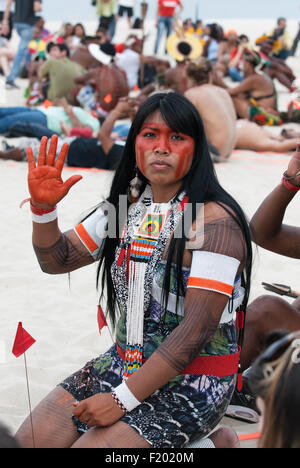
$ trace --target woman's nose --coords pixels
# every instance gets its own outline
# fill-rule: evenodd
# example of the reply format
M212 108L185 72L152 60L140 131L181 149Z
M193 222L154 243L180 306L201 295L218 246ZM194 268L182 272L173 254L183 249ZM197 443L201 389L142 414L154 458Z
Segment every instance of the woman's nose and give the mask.
M155 154L160 155L167 155L169 154L169 150L166 147L162 148L164 147L159 147L154 150Z

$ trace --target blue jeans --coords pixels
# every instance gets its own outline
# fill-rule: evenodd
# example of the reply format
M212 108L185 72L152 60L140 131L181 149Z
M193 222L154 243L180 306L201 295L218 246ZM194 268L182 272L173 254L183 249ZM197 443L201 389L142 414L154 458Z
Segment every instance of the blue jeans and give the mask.
M169 37L172 32L172 27L174 23L174 21L173 17L159 17L158 22L158 27L156 40L154 53L157 54L159 45L164 32L164 30L166 30L167 38Z
M107 29L109 32L109 33L111 40L112 40L115 34L116 26L116 19L115 15L113 15L109 17L103 17L105 16L100 17L99 27L103 27Z
M290 50L281 50L278 54L274 55L276 57L280 59L285 60L289 57L290 53Z
M20 75L24 63L28 62L28 46L33 36L34 26L29 25L24 23L15 23L14 26L17 32L20 37L20 41L17 53L14 59L11 70L6 80L12 82Z
M17 122L21 122L24 124L29 123L33 123L41 125L47 130L47 119L45 115L41 111L37 110L32 110L25 107L10 107L6 108L0 108L0 134L7 132L13 124Z
M243 81L243 75L237 68L233 67L229 67L228 69L228 73L231 79L235 82L239 82Z

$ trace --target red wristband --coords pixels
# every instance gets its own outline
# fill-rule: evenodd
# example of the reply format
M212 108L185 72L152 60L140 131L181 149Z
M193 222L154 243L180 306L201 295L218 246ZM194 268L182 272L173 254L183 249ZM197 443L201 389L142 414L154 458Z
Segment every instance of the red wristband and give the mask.
M288 181L284 176L282 179L282 184L291 192L295 194L296 193L300 190L300 186L295 186Z
M44 216L42 215L50 213L56 210L56 206L53 207L46 210L42 209L36 207L30 203L30 206L32 213L38 216Z

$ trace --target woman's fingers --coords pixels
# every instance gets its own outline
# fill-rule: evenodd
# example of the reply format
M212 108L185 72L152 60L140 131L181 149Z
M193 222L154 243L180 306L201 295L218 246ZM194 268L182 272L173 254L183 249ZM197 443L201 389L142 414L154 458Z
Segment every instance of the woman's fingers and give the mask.
M56 161L55 164L56 169L61 173L64 166L64 165L68 151L69 145L66 143L63 144L63 145Z
M45 165L46 161L46 154L48 138L44 136L41 140L38 157L38 166Z
M30 147L28 147L26 151L27 155L28 166L28 170L29 174L34 168L35 170L36 165L35 160L33 154L32 148Z
M50 143L48 153L46 161L46 164L52 166L54 163L56 156L58 139L57 135L52 135Z
M72 176L64 182L64 187L66 190L66 194L70 189L70 188L82 179L82 176L80 175L75 175L73 176Z

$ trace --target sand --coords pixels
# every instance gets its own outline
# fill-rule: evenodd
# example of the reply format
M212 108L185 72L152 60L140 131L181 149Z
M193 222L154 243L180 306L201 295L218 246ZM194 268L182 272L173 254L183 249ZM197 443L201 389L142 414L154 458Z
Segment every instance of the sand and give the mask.
M41 272L31 246L31 218L28 205L20 209L18 204L28 196L26 163L16 163L12 161L0 161L1 212L2 216L1 227L2 241L0 277L0 308L2 321L0 331L0 363L1 375L0 398L0 420L14 433L28 414L28 405L23 356L17 359L11 353L18 322L22 321L25 328L37 341L26 353L30 386L31 403L33 407L58 383L89 360L107 349L112 343L108 329L103 329L101 336L98 332L96 312L98 297L95 285L95 264L71 274L70 285L67 275L49 276ZM282 173L286 170L290 157L286 154L259 154L252 151L234 151L229 162L215 166L220 182L240 203L250 219L264 198L280 181ZM93 206L107 195L112 177L112 173L100 171L72 170L65 168L64 178L79 173L83 175L83 180L74 187L69 194L59 205L60 229L64 231L74 226L85 210ZM261 286L261 281L286 283L297 290L298 262L256 248L255 255L251 300L267 292ZM21 91L6 91L0 86L1 106L24 105L24 99ZM239 422L224 418L222 424L230 424L241 434L256 432L258 426ZM298 225L297 197L288 207L285 222ZM282 85L278 85L280 108L285 110L288 94ZM298 57L288 59L296 74L300 77L300 61ZM241 32L254 31L256 22L245 21ZM243 447L256 447L256 441L242 443ZM23 89L26 85L26 80L17 80ZM262 28L255 31L264 32ZM279 129L271 129L276 133Z

